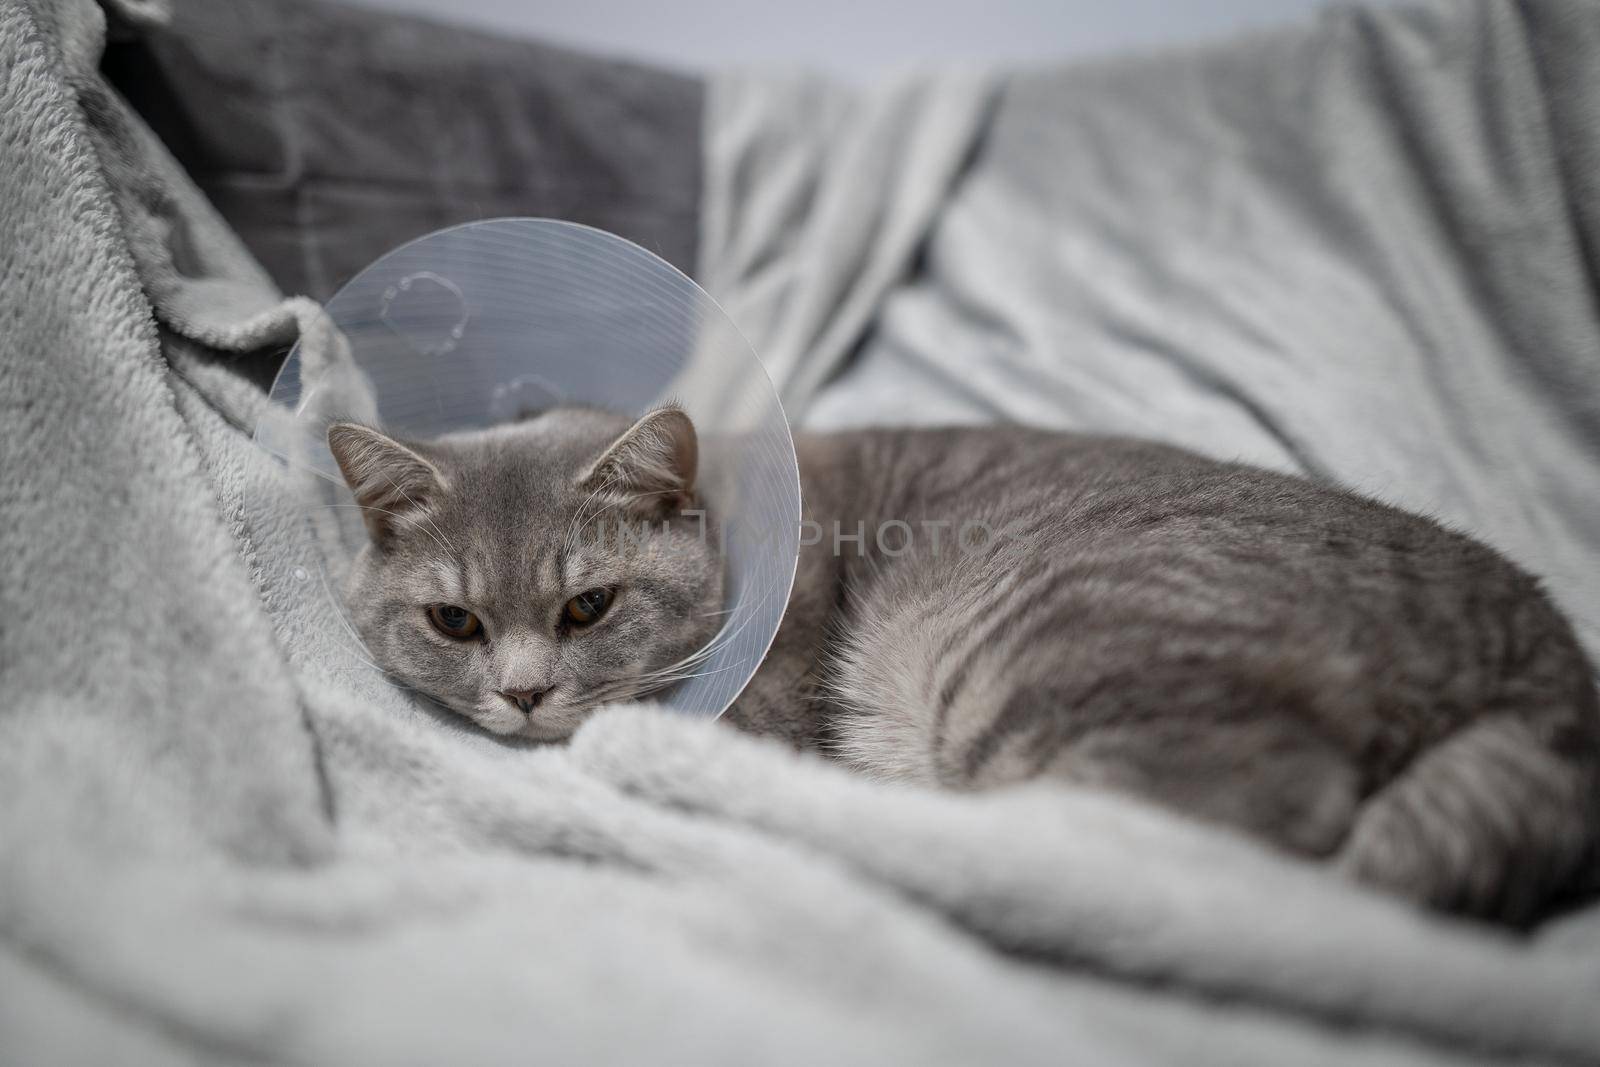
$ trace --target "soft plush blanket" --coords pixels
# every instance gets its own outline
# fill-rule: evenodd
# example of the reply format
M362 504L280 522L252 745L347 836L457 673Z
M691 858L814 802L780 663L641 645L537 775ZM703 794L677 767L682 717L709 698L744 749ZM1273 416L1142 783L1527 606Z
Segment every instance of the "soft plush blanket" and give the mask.
M870 422L1012 421L1164 439L1196 450L1330 479L1470 529L1542 576L1595 653L1600 649L1600 111L1600 9L1582 0L1438 0L1432 3L1331 8L1315 23L1216 46L991 75L942 73L869 94L811 80L735 75L711 83L702 274L779 378L790 413L820 428Z
M105 22L88 0L0 0L0 767L0 1063L596 1063L1448 1063L1502 1058L1573 1063L1600 1060L1600 924L1582 914L1521 938L1419 914L1231 837L1114 798L1037 789L970 799L878 786L716 726L637 707L601 713L565 748L515 748L428 713L353 659L316 595L283 474L248 441L263 395L241 367L299 337L310 351L331 343L311 301L285 300L158 141L96 73ZM893 308L934 277L936 220L958 213L964 154L1004 129L980 76L833 113L842 122L904 108L903 141L860 148L927 185L891 240L865 245L848 277L817 276L835 295L802 296L788 307L851 308L857 324L815 351L848 356L865 330L888 341ZM957 126L996 124L949 158L950 131L915 113L944 92ZM114 6L124 27L160 20L158 5L126 0ZM888 217L837 198L837 224ZM816 387L827 375L799 348L788 359ZM1568 88L1544 96L1547 117L1577 106ZM1542 46L1559 54L1584 28L1565 25ZM1568 182L1573 232L1584 202Z

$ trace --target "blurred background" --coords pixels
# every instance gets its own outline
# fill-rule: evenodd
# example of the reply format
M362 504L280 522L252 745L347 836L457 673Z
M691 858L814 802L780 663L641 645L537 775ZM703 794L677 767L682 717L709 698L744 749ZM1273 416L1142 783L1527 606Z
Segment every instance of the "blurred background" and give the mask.
M1199 39L1291 20L1319 8L1319 0L1120 0L926 0L910 18L903 3L820 0L801 5L715 0L663 3L658 0L544 0L533 5L522 0L359 0L361 5L408 12L685 69L728 66L795 65L867 82L901 67L932 61L1036 61L1111 49L1132 48Z

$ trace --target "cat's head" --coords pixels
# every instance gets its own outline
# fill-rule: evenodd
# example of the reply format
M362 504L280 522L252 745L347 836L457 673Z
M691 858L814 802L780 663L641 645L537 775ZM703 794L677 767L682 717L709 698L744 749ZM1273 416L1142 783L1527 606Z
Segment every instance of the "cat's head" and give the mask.
M635 420L594 409L558 408L517 424L419 442L401 442L365 426L340 422L328 430L328 444L364 516L369 542L356 559L346 593L350 613L376 662L392 676L495 733L554 740L568 736L596 706L658 690L689 669L680 664L716 634L721 616L724 569L711 521L696 514L697 437L688 416L668 406Z

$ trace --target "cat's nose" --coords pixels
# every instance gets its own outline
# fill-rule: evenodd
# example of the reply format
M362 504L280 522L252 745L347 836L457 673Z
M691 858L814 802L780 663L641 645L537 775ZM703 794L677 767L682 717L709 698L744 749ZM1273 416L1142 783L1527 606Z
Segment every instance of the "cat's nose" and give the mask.
M512 703L525 713L529 713L538 706L549 689L520 689L500 691L500 695Z

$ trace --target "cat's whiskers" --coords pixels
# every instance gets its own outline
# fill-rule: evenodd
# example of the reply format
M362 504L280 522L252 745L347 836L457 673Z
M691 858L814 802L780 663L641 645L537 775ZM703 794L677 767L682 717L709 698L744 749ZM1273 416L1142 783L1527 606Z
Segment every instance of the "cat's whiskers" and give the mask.
M676 661L644 673L648 674L669 671L700 661L712 655L719 646L721 641L720 633L704 645Z
M408 516L387 509L356 503L323 503L314 506L325 508L349 508L380 513L404 519ZM432 537L441 550L449 554L454 554L454 549L444 541L435 532L419 525L418 529Z
M563 544L566 553L571 554L578 537L588 522L585 513L590 504L597 498L609 491L619 483L621 475L613 475L590 491L575 511Z
M660 677L653 676L648 680L653 684L658 682L661 687L696 678L709 677L731 670L740 669L744 664L730 664L718 668L702 671L688 671Z
M640 677L647 678L670 673L694 666L703 662L715 654L731 635L726 631L722 631L703 646L674 662L642 673Z
M695 672L691 670L707 661L743 631L754 619L758 611L773 595L770 590L751 607L742 622L736 627L723 629L706 644L675 662L642 674L639 678L653 682L660 680L659 688L692 678L709 676L742 665L734 665L709 671ZM729 613L737 609L726 609L719 614Z
M739 669L743 664L731 664L714 670L683 672L667 675L648 674L604 683L589 694L588 699L596 705L607 702L632 700L655 693L681 682L701 677L707 677L730 670Z
M385 471L380 471L393 488L405 499L418 514L422 522L426 523L431 532L448 547L448 551L459 556L458 550L443 534L429 516L403 488L394 477Z
M599 520L601 516L611 509L631 502L641 497L673 494L680 491L674 489L633 493L613 501L583 521L582 525L577 532L581 533L582 529ZM570 543L567 550L571 551Z

